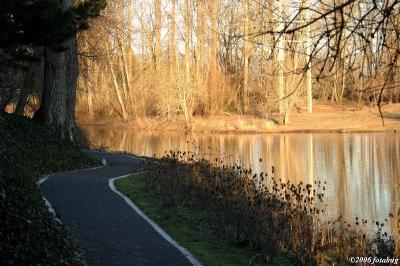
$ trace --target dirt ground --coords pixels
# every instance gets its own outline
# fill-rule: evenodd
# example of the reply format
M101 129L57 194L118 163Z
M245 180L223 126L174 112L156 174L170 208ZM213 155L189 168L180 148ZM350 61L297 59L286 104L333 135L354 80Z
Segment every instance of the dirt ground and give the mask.
M84 115L77 115L77 120L79 125L86 125L109 126L141 129L154 130L169 130L171 131L180 130L202 132L304 132L360 132L383 131L400 131L400 104L391 104L382 106L382 110L384 117L384 127L377 106L372 106L359 108L354 105L340 105L314 104L313 113L308 113L306 107L299 107L292 111L289 117L289 123L283 126L281 115L276 113L272 114L268 114L263 117L247 115L238 115L226 113L222 113L206 117L192 117L190 121L185 121L178 117L166 119L154 118L139 118L128 121L124 121L118 118L99 119L93 120L83 119Z

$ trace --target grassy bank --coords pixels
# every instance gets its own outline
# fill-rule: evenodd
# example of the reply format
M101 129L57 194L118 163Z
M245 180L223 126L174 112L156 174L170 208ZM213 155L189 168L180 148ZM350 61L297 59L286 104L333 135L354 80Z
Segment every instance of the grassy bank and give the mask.
M235 243L216 237L207 238L202 230L194 230L191 224L197 220L207 219L207 215L200 206L196 206L191 203L183 202L181 204L165 203L161 198L156 196L152 191L147 189L145 183L150 173L141 174L115 181L117 189L127 196L149 217L159 225L179 243L201 259L204 264L209 266L244 265L292 265L293 261L290 257L280 254L273 256L270 255L265 259L264 255L249 247L244 243Z
M182 117L171 117L167 118L153 117L139 117L133 120L125 121L118 118L100 118L88 119L86 114L82 114L78 115L79 123L85 126L92 125L102 126L106 125L121 128L130 128L152 130L186 131L201 132L269 132L273 133L284 132L363 132L386 131L400 131L400 104L396 104L386 105L382 107L384 116L385 126L382 125L382 121L378 110L376 106L358 108L357 106L349 105L335 106L324 104L315 105L313 113L308 113L305 108L298 108L298 110L291 113L289 125L282 125L282 117L276 113L265 115L257 114L249 115L245 115L222 113L206 116L192 116L189 121L182 120Z
M117 188L129 197L151 218L193 253L203 259L206 265L247 265L251 262L255 265L286 265L302 264L323 265L346 265L350 256L392 257L396 255L395 249L400 243L382 232L378 224L376 232L364 232L363 227L368 221L344 221L340 218L330 221L326 221L320 217L324 211L324 198L325 184L318 182L314 184L293 184L281 181L263 174L257 175L239 165L228 166L219 160L212 164L185 152L172 152L163 158L149 163L146 173L117 181Z
M77 244L66 228L56 223L44 204L42 196L37 187L36 183L39 177L43 175L66 170L84 168L98 163L85 155L78 146L65 139L61 140L56 133L41 125L25 118L6 115L0 117L0 153L1 157L0 164L0 265L81 265L85 263L80 254Z

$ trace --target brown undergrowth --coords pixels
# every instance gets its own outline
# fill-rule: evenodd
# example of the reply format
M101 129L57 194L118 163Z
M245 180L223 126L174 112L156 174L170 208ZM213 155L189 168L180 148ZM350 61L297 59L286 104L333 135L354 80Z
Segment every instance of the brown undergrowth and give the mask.
M283 252L291 256L300 264L319 264L346 263L349 256L391 257L395 255L395 249L400 244L382 230L383 224L377 223L373 232L366 232L368 221L358 219L351 224L340 217L335 220L327 221L324 216L326 206L324 199L325 183L317 182L313 184L293 184L263 173L257 174L239 164L231 165L225 165L222 159L216 158L214 162L206 161L189 152L171 151L159 160L149 160L146 168L148 172L145 181L145 189L161 199L166 205L179 206L185 205L188 212L184 214L186 226L201 233L204 239L208 238L225 240L235 244L248 246L260 252L266 260L269 254ZM191 215L191 210L197 210L193 213L202 215Z

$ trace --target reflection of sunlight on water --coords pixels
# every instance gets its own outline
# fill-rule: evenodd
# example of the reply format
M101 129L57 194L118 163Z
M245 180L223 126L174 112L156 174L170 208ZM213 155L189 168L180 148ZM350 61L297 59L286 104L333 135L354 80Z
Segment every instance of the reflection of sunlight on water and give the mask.
M179 132L162 132L134 131L130 132L99 127L92 127L84 129L92 145L108 147L112 150L126 151L141 155L151 156L155 155L159 157L164 155L165 151L176 150L196 152L201 158L212 159L218 152L226 164L232 164L242 162L246 168L252 168L253 172L266 174L271 177L273 165L275 172L275 177L294 183L312 183L317 180L327 182L324 199L327 204L327 217L335 218L341 215L348 221L354 224L356 218L383 222L391 213L396 214L400 204L399 194L400 166L400 134L392 133L328 134L197 134L179 134ZM384 229L390 233L391 227L387 222Z

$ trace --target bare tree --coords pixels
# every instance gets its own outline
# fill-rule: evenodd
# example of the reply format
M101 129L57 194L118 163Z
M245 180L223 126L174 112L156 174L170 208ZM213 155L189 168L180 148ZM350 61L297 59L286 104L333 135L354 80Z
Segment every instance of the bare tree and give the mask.
M155 37L156 41L155 48L156 51L155 52L156 62L155 67L157 68L161 68L162 55L161 40L161 23L162 19L161 4L161 0L155 0L155 16L156 20L155 27Z
M249 41L245 39L248 38L249 34L249 1L247 0L243 0L243 5L244 11L243 9L244 14L243 33L245 37L243 46L244 67L243 72L243 80L242 93L241 91L242 97L241 102L242 106L242 110L245 112L248 105L249 82L249 54L250 52Z
M80 88L80 102L91 102L93 113L98 114L107 109L107 115L118 114L125 119L153 116L161 117L178 115L188 120L192 115L220 112L263 113L279 112L283 117L283 122L288 123L291 110L298 104L306 103L308 112L313 112L313 99L320 101L329 101L333 104L340 104L346 99L360 104L400 102L398 54L399 18L399 1L367 2L356 0L313 1L229 0L164 1L128 0L112 0L101 19L93 22L91 29L80 35L87 44L84 48L86 60L81 60L82 66L87 66L89 83L80 82L81 86L90 88ZM166 31L161 29L168 29L168 56L163 57L163 37ZM163 20L163 6L169 18ZM85 36L95 37L96 42L90 41ZM82 96L91 93L90 97Z
M218 63L217 59L218 39L218 21L217 14L218 4L217 0L210 0L209 3L209 14L211 22L211 33L210 56L210 66L209 70L210 72L209 76L210 80L208 87L208 96L209 108L211 111L211 104L213 95L212 91L215 90L215 82L217 77L218 67L217 63Z

